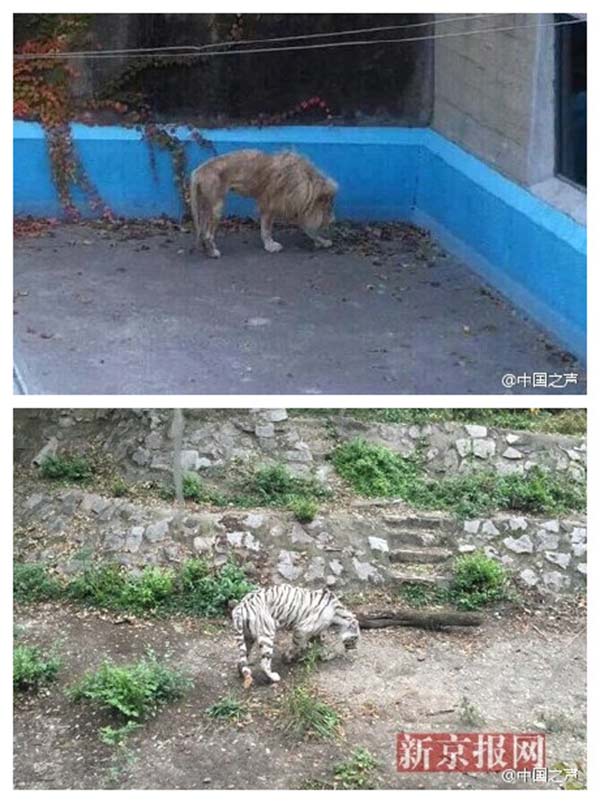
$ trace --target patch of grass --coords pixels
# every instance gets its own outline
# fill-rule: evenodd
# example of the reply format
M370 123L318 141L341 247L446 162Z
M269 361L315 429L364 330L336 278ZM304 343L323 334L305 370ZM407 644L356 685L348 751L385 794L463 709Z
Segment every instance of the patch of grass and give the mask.
M90 480L94 473L91 464L83 457L75 455L61 455L63 456L46 457L42 462L39 469L41 476L48 479L77 483L84 483Z
M139 721L155 713L162 705L180 698L192 685L190 680L181 673L168 667L156 658L153 653L149 653L146 657L133 664L118 665L107 659L98 670L88 673L68 691L68 696L74 701L86 701L117 714L129 721ZM112 734L106 738L113 738Z
M67 593L71 598L89 605L139 613L155 612L159 614L182 612L203 616L215 616L224 612L230 599L239 599L252 588L239 568L232 564L227 564L214 574L203 562L194 559L183 564L177 576L172 570L148 566L139 576L133 576L116 567L109 566L90 568L69 583Z
M287 468L279 463L271 466L264 466L252 472L246 472L225 492L205 485L200 477L194 472L187 472L182 479L182 489L184 498L199 504L213 505L219 507L253 508L260 507L272 507L289 508L298 516L300 521L311 521L318 512L318 502L331 497L331 492L314 478L301 478L292 476ZM144 492L173 502L175 496L173 485L160 485L153 482L144 484Z
M139 723L134 720L129 720L125 725L115 728L108 726L101 728L99 732L101 741L105 744L112 747L123 747L128 737L140 727Z
M487 557L483 552L478 551L457 558L454 564L453 576L448 593L448 598L460 608L466 610L474 610L492 602L497 601L506 597L508 582L506 571L501 563L492 558Z
M325 649L320 640L316 639L309 643L308 648L302 657L300 658L299 663L303 668L306 675L312 673L316 667L318 663L324 660Z
M318 505L314 500L300 497L293 500L290 506L297 520L301 523L309 523L314 519L318 512Z
M420 408L351 408L336 410L325 408L288 409L290 416L325 418L334 421L336 416L346 416L367 422L415 425L450 422L480 424L486 426L528 431L551 432L562 434L585 435L587 427L586 410L571 409L476 408Z
M334 768L334 788L346 790L365 789L373 789L375 781L374 774L378 766L378 762L370 752L364 748L356 748L347 761L337 764Z
M379 764L372 754L365 748L357 748L346 761L334 765L333 772L333 781L326 778L318 779L312 778L306 780L301 784L301 789L310 790L345 790L372 789L376 788L375 772Z
M400 496L404 498L414 496L417 484L421 481L422 468L414 457L404 457L383 446L360 439L356 439L339 445L333 452L332 460L337 473L349 482L357 493L370 497L385 497Z
M550 473L536 466L523 476L512 474L498 478L497 496L500 506L506 509L514 509L535 514L540 513L558 514L570 511L585 511L587 502L585 482L575 480L564 475Z
M474 704L470 702L466 696L463 696L459 709L459 717L461 725L469 727L480 727L485 724L485 720L478 708Z
M227 610L230 601L238 601L256 587L248 581L242 569L233 563L227 563L216 571L202 574L201 567L195 566L191 569L186 563L176 580L176 591L169 599L168 608L172 611L179 611L198 616L209 617L221 615Z
M115 497L123 497L128 495L130 489L126 482L120 477L116 477L112 482L110 487L111 495Z
M61 659L55 654L44 654L38 647L16 644L13 651L13 685L16 690L22 691L32 689L37 690L40 686L48 684L54 680L62 663Z
M317 500L326 498L329 494L317 480L293 477L285 466L277 464L260 468L244 481L243 491L246 501L252 500L255 506L279 506L288 507L299 499Z
M225 696L207 709L207 715L213 719L221 719L238 722L242 720L247 714L247 707L244 702L230 696Z
M440 509L450 509L463 518L471 518L497 509L508 510L517 510L525 513L555 515L570 511L586 511L586 483L568 478L564 475L552 473L536 466L524 475L514 474L500 476L494 473L483 473L467 474L446 479L431 487L432 504Z
M466 474L437 480L428 478L419 458L414 456L404 457L383 446L357 439L340 445L333 451L332 460L338 474L348 481L356 493L366 496L400 497L416 509L449 510L462 518L469 518L498 510L517 510L525 513L555 515L570 511L586 511L586 484L559 473L551 473L536 465L526 474L499 475L491 472Z
M125 611L140 615L164 615L182 613L205 617L219 616L228 611L229 601L238 601L255 587L246 577L242 569L230 561L215 571L198 558L184 562L178 571L153 566L147 567L139 574L128 573L121 567L110 565L91 566L67 581L53 580L43 566L35 564L15 564L15 599L28 602L55 599L64 599L93 607Z
M198 502L205 500L205 494L203 486L199 476L194 473L189 472L184 474L182 481L182 491L184 499L189 499Z
M128 579L123 586L121 596L121 605L133 611L145 611L157 608L173 595L174 585L174 574L173 570L154 566L145 568L139 576Z
M451 604L462 610L476 610L488 604L512 598L509 578L503 565L498 561L485 555L481 550L458 557L453 563L453 575L448 588L414 583L402 584L398 594L410 607L419 608Z
M340 714L328 704L318 698L314 691L308 685L297 685L292 688L286 696L284 703L284 716L286 720L286 729L292 731L297 737L302 738L308 737L326 739L332 739L339 736L342 720Z
M430 586L418 583L405 583L400 587L399 596L409 605L415 608L419 608L444 604L448 601L448 594L447 589L436 586Z
M25 603L55 599L61 595L62 587L59 581L50 575L46 567L40 564L22 563L14 563L13 568L13 596L15 601Z
M330 498L331 494L317 479L293 477L285 466L277 464L260 468L238 484L237 491L227 496L222 496L214 500L214 504L241 507L279 507L291 509L300 522L311 522L317 514L319 501Z
M107 608L116 607L117 601L121 599L124 587L127 582L127 577L121 568L113 565L88 566L82 573L75 576L62 587L62 595L71 600L96 607Z

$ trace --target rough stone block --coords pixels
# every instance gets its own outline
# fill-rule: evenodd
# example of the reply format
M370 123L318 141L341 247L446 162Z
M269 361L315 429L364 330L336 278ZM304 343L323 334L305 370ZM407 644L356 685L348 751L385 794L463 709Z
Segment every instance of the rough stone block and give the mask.
M493 456L496 450L496 443L491 439L476 439L473 443L473 453L481 459L487 459Z
M465 457L471 453L472 445L471 440L467 438L460 438L455 441L455 446L458 453L461 457Z
M471 438L483 438L487 436L487 427L479 425L466 425L465 429Z
M387 540L369 535L368 540L371 550L380 552L385 553L389 553L389 546Z
M532 541L528 534L524 534L520 538L516 539L512 537L503 538L503 542L507 548L516 553L533 553L534 549Z
M550 562L560 566L562 569L566 569L571 561L571 557L569 553L551 552L545 552L544 555L546 559Z
M264 424L257 424L254 431L257 437L264 438L270 438L274 437L275 433L275 429L273 423L269 422Z
M145 534L146 539L151 542L155 542L164 539L168 533L170 520L166 519L151 524L146 527Z

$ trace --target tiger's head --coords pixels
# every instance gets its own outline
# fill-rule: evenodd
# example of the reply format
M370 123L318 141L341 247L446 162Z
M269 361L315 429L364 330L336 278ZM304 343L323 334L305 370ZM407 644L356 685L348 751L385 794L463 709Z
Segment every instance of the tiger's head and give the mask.
M334 617L333 624L338 631L345 649L347 650L356 649L360 635L360 630L358 621L355 615L347 609L340 608Z

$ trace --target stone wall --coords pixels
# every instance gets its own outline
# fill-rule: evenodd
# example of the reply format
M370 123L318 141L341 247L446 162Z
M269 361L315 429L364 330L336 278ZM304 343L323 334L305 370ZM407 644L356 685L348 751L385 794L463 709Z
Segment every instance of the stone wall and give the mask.
M524 473L536 465L563 472L576 479L585 478L586 445L584 437L504 430L499 428L449 423L420 426L368 423L345 417L329 419L290 417L285 409L258 410L185 410L183 440L180 458L184 471L195 472L218 485L240 467L282 463L296 476L314 476L333 487L339 482L327 457L337 443L360 437L386 446L403 455L419 452L424 458L426 471L434 477L489 469L501 473ZM41 460L45 454L66 451L85 453L92 447L109 452L126 480L169 479L174 465L171 410L87 410L77 409L37 410L15 411L15 461L22 465Z
M552 519L502 514L461 522L445 514L416 514L401 503L356 501L341 509L326 509L310 523L302 525L287 512L274 510L204 510L190 503L185 509L158 503L136 504L124 499L113 499L78 489L41 490L16 499L15 518L15 553L18 560L48 563L67 575L80 569L96 560L120 564L135 570L151 564L174 566L193 556L201 556L218 566L234 555L254 580L263 583L286 581L311 586L329 585L338 589L361 589L372 586L396 587L405 583L446 584L456 556L479 549L502 562L519 585L549 594L583 589L586 575L586 523L583 515Z
M504 563L519 584L552 594L584 587L586 571L586 523L584 514L552 519L500 513L486 518L458 521L450 515L414 512L398 500L357 500L324 504L316 520L303 526L290 513L278 510L209 509L187 502L185 509L155 500L114 499L79 489L61 489L30 477L28 482L15 490L16 553L21 560L44 560L67 574L98 558L138 569L148 564L174 565L197 554L218 565L234 554L259 582L283 581L348 588L382 584L392 586L408 582L446 583L456 555L480 549ZM580 480L585 477L586 445L584 437L553 435L454 423L419 426L367 423L339 415L329 419L290 416L286 409L184 410L182 446L179 455L182 467L217 488L224 488L244 470L281 462L296 476L313 476L335 491L343 486L327 457L337 443L360 437L384 445L404 455L420 452L430 477L438 477L484 469L502 473L524 473L537 464ZM110 454L114 469L129 482L155 480L171 484L174 461L173 411L160 409L116 410L63 409L25 410L15 411L15 453L17 464L26 467L51 453Z

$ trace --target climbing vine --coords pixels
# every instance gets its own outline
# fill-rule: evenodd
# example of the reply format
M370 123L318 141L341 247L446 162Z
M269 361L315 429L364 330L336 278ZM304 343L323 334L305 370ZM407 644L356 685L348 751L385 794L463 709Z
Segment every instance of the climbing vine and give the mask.
M112 212L102 200L86 173L73 143L70 122L74 117L74 109L71 82L78 75L66 59L54 58L15 58L13 70L13 113L15 118L36 121L42 125L45 131L52 175L66 220L77 220L79 215L72 193L74 188L79 189L87 200L92 210L105 218L113 218ZM59 55L69 49L75 35L80 33L82 23L67 16L58 24L59 29L47 38L27 40L16 48L16 55L34 56Z
M173 178L184 207L185 215L189 215L188 167L186 157L185 143L190 140L216 156L216 148L192 123L182 126L186 132L182 140L178 135L178 127L160 124L153 120L150 106L141 92L128 90L132 80L147 68L189 66L190 61L176 56L164 59L133 60L116 78L105 84L102 95L83 102L75 101L72 84L78 73L66 58L61 59L60 54L72 49L86 31L91 15L28 15L28 27L36 31L37 35L22 42L15 49L16 54L30 58L14 60L14 95L13 111L15 119L39 122L44 128L53 178L65 219L75 221L80 217L74 194L78 193L96 216L111 220L114 216L85 171L72 138L71 123L77 120L86 123L93 123L101 111L116 114L124 125L134 125L140 129L148 146L152 170L156 171L156 148L166 151L172 160ZM288 110L277 113L259 113L249 124L256 126L276 125L301 119L307 114L316 112L328 120L332 117L331 109L321 97L315 96L301 101ZM243 15L236 14L226 34L232 42L241 41L248 33ZM56 58L42 58L49 54Z

